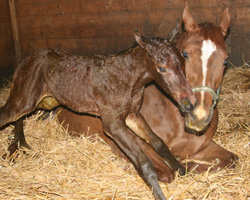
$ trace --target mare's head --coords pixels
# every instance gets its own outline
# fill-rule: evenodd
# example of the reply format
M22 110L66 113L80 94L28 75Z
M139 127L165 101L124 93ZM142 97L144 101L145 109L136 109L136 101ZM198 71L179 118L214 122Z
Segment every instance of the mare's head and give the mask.
M230 24L230 17L228 8L224 10L219 27L211 23L196 24L193 19L188 6L186 2L186 6L183 12L183 20L186 33L183 34L177 44L177 46L185 60L185 71L186 77L191 86L197 100L197 104L194 110L186 115L185 124L187 128L195 131L202 132L209 124L213 115L213 111L218 99L219 92L222 81L224 69L228 61L228 56L224 39L227 33L228 28Z
M195 104L196 100L191 88L186 79L182 70L181 69L184 65L184 61L178 50L166 39L153 39L149 40L143 37L136 30L135 34L135 38L137 42L146 53L146 55L151 62L148 62L151 64L147 64L147 69L151 75L153 80L155 80L158 85L166 92L170 94L176 101L180 107L183 112L188 112L192 110Z

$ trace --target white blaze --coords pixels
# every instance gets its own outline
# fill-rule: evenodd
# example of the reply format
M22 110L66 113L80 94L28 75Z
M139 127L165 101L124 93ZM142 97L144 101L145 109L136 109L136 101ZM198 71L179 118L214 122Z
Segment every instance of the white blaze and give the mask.
M210 57L213 53L215 50L216 52L216 45L210 40L204 40L202 44L201 51L202 70L203 76L202 85L205 86L206 82L207 68L207 64ZM206 92L202 91L201 94L201 104L203 104L204 98L204 93Z

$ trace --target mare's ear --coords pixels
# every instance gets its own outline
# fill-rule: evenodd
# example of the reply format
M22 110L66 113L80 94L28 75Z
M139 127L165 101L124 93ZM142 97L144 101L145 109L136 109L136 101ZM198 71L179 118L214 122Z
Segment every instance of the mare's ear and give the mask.
M183 19L185 29L187 32L194 31L198 28L198 26L194 21L189 9L188 3L186 2L185 1L186 5L184 9L182 17Z
M229 12L229 8L226 8L223 13L221 19L219 27L221 27L223 36L225 37L227 35L227 31L230 25L231 20Z

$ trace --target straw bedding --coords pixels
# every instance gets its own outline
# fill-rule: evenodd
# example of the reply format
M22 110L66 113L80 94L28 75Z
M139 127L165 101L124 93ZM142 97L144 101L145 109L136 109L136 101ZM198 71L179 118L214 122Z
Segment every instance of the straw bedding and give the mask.
M77 138L70 137L67 132L57 123L56 119L48 119L43 121L38 119L41 114L37 113L26 118L25 123L25 133L28 143L32 146L32 150L25 154L21 153L14 163L0 158L0 174L1 178L0 187L0 199L103 199L108 200L115 199L153 199L149 189L138 175L131 164L113 154L108 146L98 137L90 139L85 137ZM173 183L169 184L160 183L162 189L167 199L238 199L250 199L250 103L249 99L250 95L250 69L241 67L227 70L224 79L218 107L220 113L219 118L220 118L218 130L214 139L218 143L239 156L239 161L236 169L226 169L212 173L208 172L201 174L195 174L193 171L184 177L176 177ZM0 136L0 155L4 155L13 135L13 126L9 126L2 130ZM0 107L3 105L9 94L9 88L4 88L0 94Z

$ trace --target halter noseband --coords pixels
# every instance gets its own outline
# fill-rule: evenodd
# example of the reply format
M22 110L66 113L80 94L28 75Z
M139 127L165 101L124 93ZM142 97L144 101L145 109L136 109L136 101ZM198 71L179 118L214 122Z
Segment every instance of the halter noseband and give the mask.
M209 92L211 95L212 93L213 99L213 107L215 107L217 103L219 96L221 85L220 85L215 93L215 90L213 88L206 86L199 86L192 88L193 93L202 91Z

